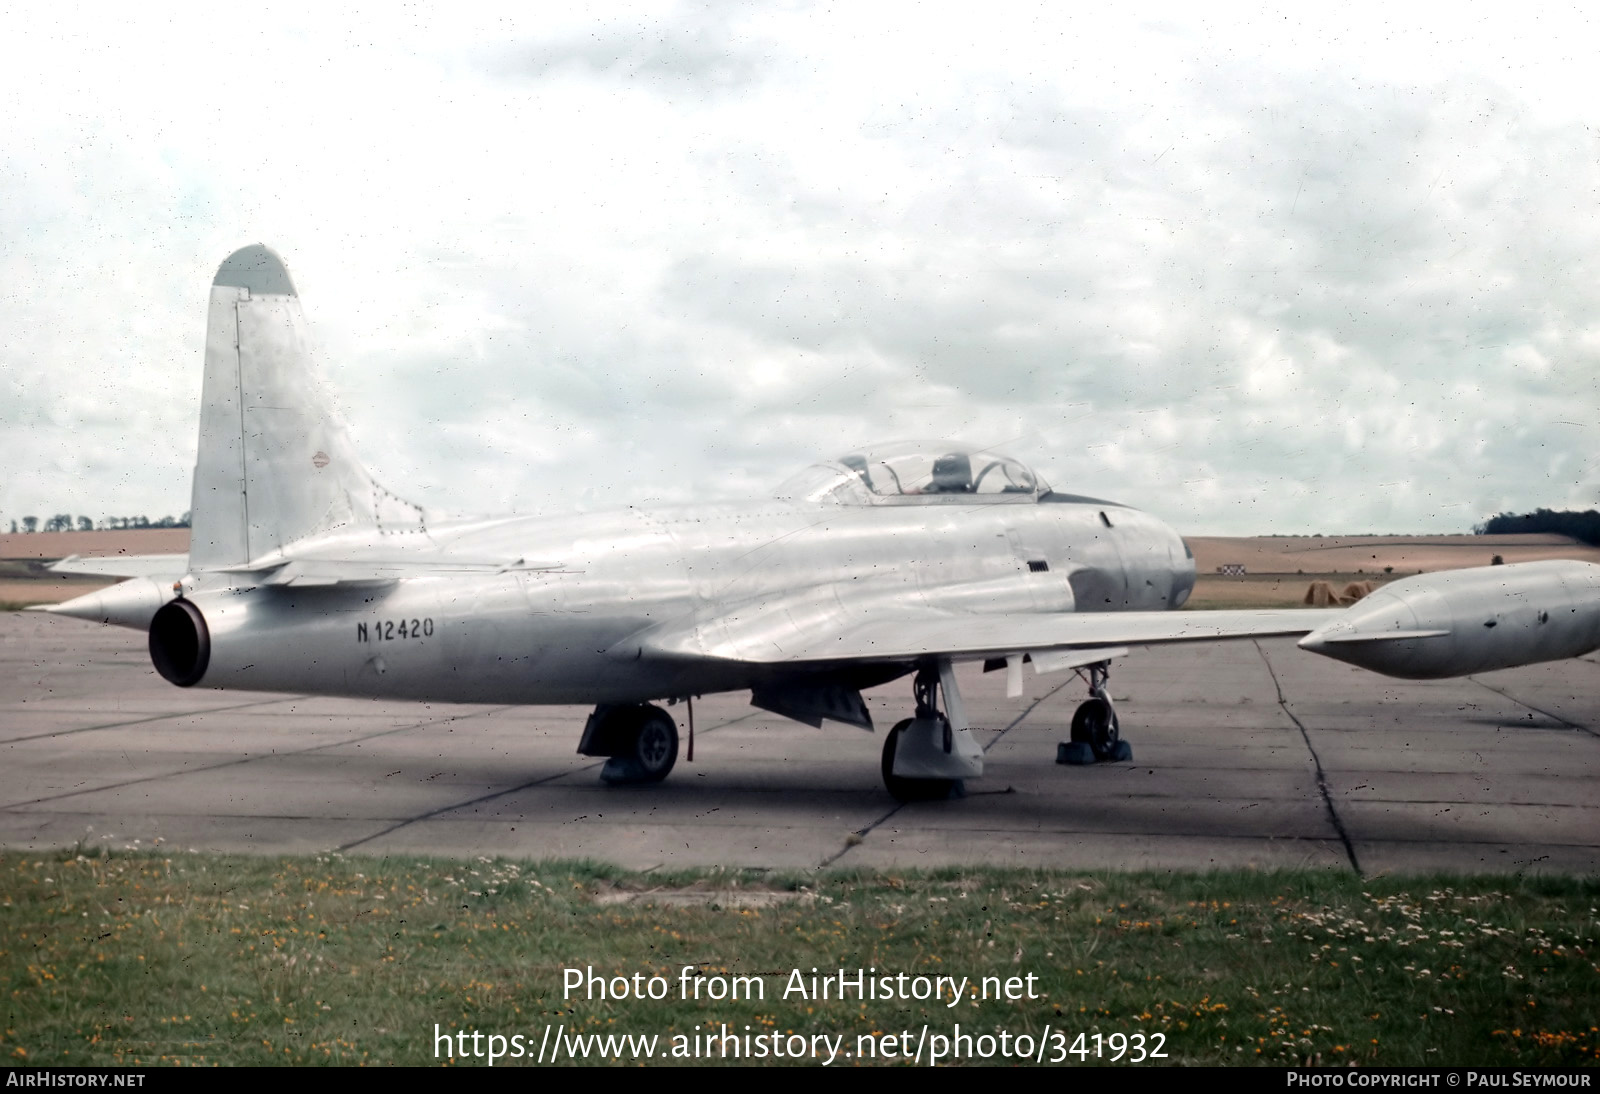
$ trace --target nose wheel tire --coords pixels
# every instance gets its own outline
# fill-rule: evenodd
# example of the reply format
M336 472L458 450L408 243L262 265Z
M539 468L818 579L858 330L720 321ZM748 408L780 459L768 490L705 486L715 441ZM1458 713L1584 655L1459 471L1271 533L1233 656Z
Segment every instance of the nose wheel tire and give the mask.
M1089 747L1097 761L1106 762L1127 758L1120 754L1126 749L1121 741L1116 713L1108 701L1101 698L1091 698L1080 705L1074 715L1071 726L1071 741L1075 744L1084 744Z
M961 781L956 779L931 779L896 776L893 771L896 750L902 735L911 724L912 719L905 719L896 724L887 734L882 752L881 771L885 787L893 798L902 803L944 800L957 794Z

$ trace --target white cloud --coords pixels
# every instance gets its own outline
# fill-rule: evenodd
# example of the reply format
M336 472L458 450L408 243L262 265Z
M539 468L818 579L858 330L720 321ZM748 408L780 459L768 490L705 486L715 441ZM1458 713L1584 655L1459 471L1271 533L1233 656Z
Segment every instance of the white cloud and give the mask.
M446 511L543 510L756 489L784 478L795 461L883 436L959 434L987 443L1009 441L1060 486L1141 504L1188 531L1458 530L1498 508L1595 504L1597 249L1596 91L1584 14L1467 7L1448 26L1404 25L1390 8L1123 17L1003 4L979 21L964 6L622 9L596 18L585 8L423 10L122 13L29 9L0 16L0 379L0 514L166 512L187 509L206 284L232 248L262 239L287 257L358 440L385 482Z

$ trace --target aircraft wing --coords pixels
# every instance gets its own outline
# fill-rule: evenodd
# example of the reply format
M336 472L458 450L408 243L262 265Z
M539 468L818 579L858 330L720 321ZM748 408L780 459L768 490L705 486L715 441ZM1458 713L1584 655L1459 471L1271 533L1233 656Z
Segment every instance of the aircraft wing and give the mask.
M48 569L53 572L129 578L143 577L158 578L162 577L181 578L189 571L188 554L125 555L86 557L74 555L50 565Z
M691 628L643 636L638 645L646 655L723 659L771 665L852 662L908 662L936 654L958 660L986 659L1020 653L1040 655L1080 650L1104 656L1114 647L1256 637L1305 635L1338 616L1340 609L1250 610L973 614L939 613L870 614L853 620L824 615L807 620L790 611L706 620ZM1051 657L1063 666L1074 658Z

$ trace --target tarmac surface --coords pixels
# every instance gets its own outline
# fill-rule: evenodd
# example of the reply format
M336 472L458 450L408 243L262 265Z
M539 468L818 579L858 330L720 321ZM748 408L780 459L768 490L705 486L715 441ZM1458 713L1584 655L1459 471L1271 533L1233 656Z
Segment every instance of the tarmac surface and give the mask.
M881 735L829 723L819 731L749 707L744 693L696 701L695 761L689 764L684 706L671 707L684 733L677 769L661 786L605 788L597 760L574 754L587 709L401 703L174 688L153 673L141 633L45 615L0 614L0 847L26 849L111 845L271 854L321 852L602 859L633 868L720 865L780 868L877 868L983 864L1097 869L1324 868L1364 873L1482 872L1600 874L1600 656L1440 682L1398 682L1298 651L1288 639L1141 649L1115 664L1110 686L1134 762L1078 768L1053 763L1085 686L1071 673L1027 677L1024 699L1005 699L1003 674L961 669L964 699L987 752L987 772L961 800L898 805L880 785ZM867 696L880 731L910 712L910 681L896 681Z

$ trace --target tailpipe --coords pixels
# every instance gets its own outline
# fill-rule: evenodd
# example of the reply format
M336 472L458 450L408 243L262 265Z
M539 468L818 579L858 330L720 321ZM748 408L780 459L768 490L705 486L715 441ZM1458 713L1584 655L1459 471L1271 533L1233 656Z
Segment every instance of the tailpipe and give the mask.
M210 633L202 613L188 600L176 599L162 607L152 619L149 632L149 652L155 668L163 678L180 687L191 687L203 678L209 665L211 650Z

